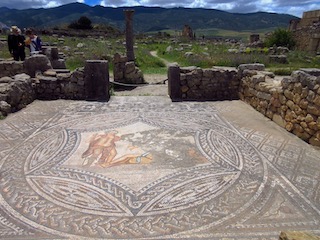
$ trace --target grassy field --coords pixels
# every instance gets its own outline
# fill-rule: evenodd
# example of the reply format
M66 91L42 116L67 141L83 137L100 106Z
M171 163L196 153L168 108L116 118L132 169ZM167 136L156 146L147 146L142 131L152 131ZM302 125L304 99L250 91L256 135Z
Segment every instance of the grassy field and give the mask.
M239 45L233 45L208 41L191 41L189 42L173 41L177 39L141 38L135 40L136 45L135 48L136 64L142 70L144 74L150 74L154 73L161 74L166 74L167 69L165 64L159 59L150 54L151 51L157 51L158 56L170 62L176 62L181 66L196 66L204 68L209 68L213 66L231 66L236 67L241 64L246 63L263 63L268 68L278 74L287 75L300 68L320 68L320 57L311 56L304 52L292 51L288 54L288 64L278 64L270 63L267 55L268 49L258 49L244 48L242 53L233 53L227 50L239 48ZM49 36L40 36L44 43L57 46L60 52L64 53L66 57L66 64L68 69L73 70L84 65L85 60L90 59L98 59L107 60L112 63L113 55L117 52L121 54L125 54L124 38L112 39L102 39L65 37L61 38ZM6 44L0 44L0 58L6 59L10 57ZM237 32L215 30L217 35L219 32L225 36L234 34ZM241 36L246 37L250 32L245 32ZM7 36L1 36L3 39ZM112 71L112 64L110 66Z

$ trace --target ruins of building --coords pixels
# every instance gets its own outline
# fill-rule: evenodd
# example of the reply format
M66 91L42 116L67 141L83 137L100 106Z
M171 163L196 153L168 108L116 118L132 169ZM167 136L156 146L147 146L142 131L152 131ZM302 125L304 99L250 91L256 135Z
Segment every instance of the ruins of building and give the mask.
M289 29L293 34L296 41L296 46L298 50L302 50L314 53L320 52L320 10L316 10L312 11L304 12L303 15L302 19L298 20L295 19L290 21L290 24Z

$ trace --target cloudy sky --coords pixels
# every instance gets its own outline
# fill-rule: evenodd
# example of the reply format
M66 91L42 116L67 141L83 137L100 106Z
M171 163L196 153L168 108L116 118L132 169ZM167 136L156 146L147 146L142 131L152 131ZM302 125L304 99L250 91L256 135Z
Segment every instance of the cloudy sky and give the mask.
M122 6L147 6L176 7L206 8L218 9L231 12L242 13L247 13L260 11L282 13L286 13L301 17L303 12L307 11L320 9L320 0L182 0L178 1L166 0L0 0L0 7L6 7L19 9L32 8L38 8L42 7L46 8L59 6L65 4L78 1L78 2L85 3L92 6L97 5L117 7Z

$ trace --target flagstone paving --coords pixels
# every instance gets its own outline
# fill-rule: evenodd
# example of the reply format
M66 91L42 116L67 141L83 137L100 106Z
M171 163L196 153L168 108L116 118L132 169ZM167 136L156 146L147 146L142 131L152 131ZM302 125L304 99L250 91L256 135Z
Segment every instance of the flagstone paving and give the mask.
M172 103L166 96L151 97L142 96L138 97L112 97L109 102L64 101L36 101L19 112L10 115L0 122L0 239L229 239L278 239L280 231L289 230L306 231L320 235L320 150L309 145L282 129L241 101Z

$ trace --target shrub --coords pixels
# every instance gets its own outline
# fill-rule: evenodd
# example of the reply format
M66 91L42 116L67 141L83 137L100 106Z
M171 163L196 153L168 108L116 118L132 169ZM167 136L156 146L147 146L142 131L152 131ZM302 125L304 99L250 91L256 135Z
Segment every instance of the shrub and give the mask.
M91 29L93 28L91 20L87 17L85 16L80 17L77 21L71 23L68 27L74 29Z
M271 47L275 45L278 47L280 46L285 47L289 47L287 48L291 49L295 46L295 42L292 34L289 30L278 28L266 39L266 43L267 47Z

